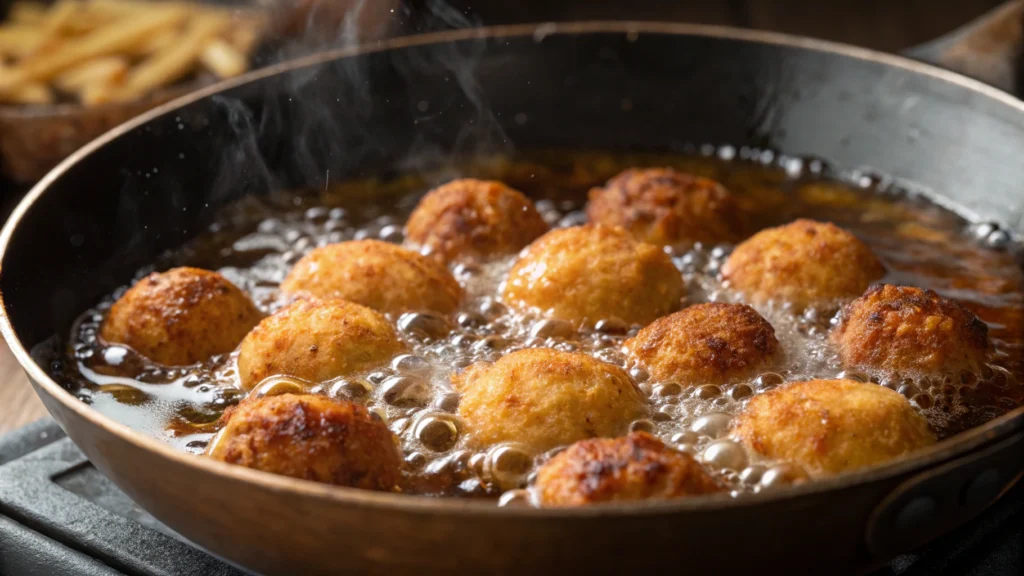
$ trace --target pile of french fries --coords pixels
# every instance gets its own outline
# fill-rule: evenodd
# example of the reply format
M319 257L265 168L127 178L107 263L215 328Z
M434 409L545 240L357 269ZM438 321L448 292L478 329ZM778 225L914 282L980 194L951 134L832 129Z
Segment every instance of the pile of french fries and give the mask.
M257 10L229 10L197 3L136 0L58 0L50 5L25 1L14 3L0 29L0 104L48 104L61 101L76 101L88 106L136 100L162 88L205 71L221 78L236 76L248 70L251 55L264 33L267 23L265 15Z

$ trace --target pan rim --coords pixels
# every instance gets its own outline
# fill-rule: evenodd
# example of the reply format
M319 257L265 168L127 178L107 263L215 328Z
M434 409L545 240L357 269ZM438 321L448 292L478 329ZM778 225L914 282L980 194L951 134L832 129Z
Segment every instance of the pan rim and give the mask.
M200 473L218 475L235 481L250 482L269 492L289 492L338 504L381 508L410 513L435 513L485 515L495 514L538 519L654 514L673 514L742 506L752 508L843 489L869 482L891 479L935 466L965 455L1024 426L1024 406L912 455L881 466L806 483L795 487L735 499L725 494L672 501L609 503L577 508L500 508L490 501L384 493L334 486L291 478L198 457L179 450L116 421L85 404L58 384L31 358L11 324L5 299L0 293L0 333L34 385L82 419L133 446ZM586 34L642 34L687 35L813 50L865 61L873 61L960 86L1024 113L1024 102L996 88L954 72L903 57L839 43L772 32L693 24L631 21L586 21L580 22L525 24L465 29L399 37L360 46L333 49L266 67L201 89L154 108L104 134L69 156L37 183L19 203L0 232L0 276L10 240L26 212L68 169L111 141L165 114L213 95L292 70L359 55L460 40L533 36L538 42L547 37Z

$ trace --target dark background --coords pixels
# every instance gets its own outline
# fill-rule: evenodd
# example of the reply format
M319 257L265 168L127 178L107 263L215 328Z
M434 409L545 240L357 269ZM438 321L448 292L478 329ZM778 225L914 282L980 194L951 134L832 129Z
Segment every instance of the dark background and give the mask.
M404 0L412 14L411 22L416 22L415 14L443 2L456 9L464 24L480 25L577 20L657 20L692 22L769 30L844 42L892 52L897 52L946 34L1003 2L999 0L654 0ZM4 219L26 188L13 185L0 176L0 222ZM0 0L0 14L4 13L11 0ZM420 31L421 23L405 29L404 33ZM308 0L316 2L329 2L334 0Z
M683 21L771 30L850 43L893 52L930 40L952 30L1000 4L1002 0L674 0L450 0L450 4L480 18L485 24L596 19Z

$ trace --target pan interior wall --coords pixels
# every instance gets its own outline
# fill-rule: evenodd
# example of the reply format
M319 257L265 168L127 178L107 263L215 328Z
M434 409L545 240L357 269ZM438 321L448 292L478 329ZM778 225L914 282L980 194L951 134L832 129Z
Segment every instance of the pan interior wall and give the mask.
M842 169L864 166L938 195L974 219L992 219L1020 233L1024 204L1016 185L1024 179L1024 165L1013 156L1024 144L1021 109L968 87L908 68L801 47L698 35L632 32L553 33L544 29L521 37L477 38L381 51L283 72L170 111L102 145L61 172L24 215L5 253L0 288L16 330L27 346L67 330L72 320L106 293L130 279L136 270L203 230L222 206L245 196L294 187L319 188L334 180L393 174L447 165L452 157L554 147L680 153L694 144L749 146L795 155L823 157Z

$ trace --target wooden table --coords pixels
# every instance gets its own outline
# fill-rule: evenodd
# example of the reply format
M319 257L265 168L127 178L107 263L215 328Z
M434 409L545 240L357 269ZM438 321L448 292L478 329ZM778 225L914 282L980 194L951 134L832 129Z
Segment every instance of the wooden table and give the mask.
M32 388L24 372L6 345L0 341L0 434L16 429L26 424L41 418L47 414L46 410Z

